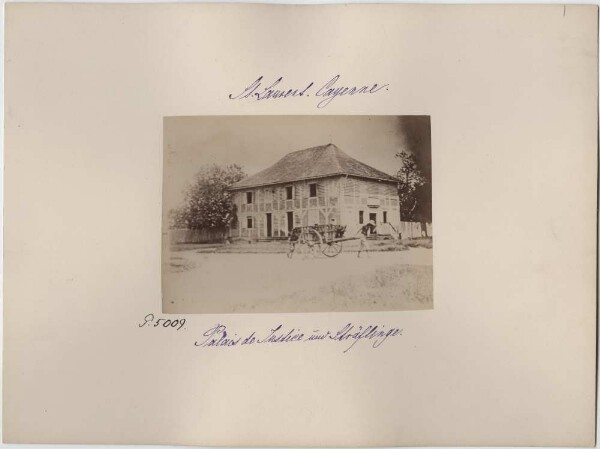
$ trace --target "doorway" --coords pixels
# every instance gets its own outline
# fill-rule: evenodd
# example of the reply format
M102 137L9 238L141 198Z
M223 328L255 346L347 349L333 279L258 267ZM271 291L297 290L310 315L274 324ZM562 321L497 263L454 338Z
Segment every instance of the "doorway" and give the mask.
M377 226L377 214L375 213L369 213L369 218L370 222L372 220ZM372 232L372 234L377 234L377 229L374 229Z
M267 233L267 237L272 237L272 215L271 213L267 213L266 216L266 223Z
M293 212L287 212L287 226L288 234L292 234L291 233L294 227L293 214Z

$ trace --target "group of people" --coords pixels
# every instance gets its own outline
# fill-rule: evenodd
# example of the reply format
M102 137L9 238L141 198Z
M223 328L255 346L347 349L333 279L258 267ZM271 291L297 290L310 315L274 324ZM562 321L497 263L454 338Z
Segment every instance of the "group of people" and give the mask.
M288 258L291 258L295 250L298 243L306 243L311 253L314 253L316 244L320 247L321 241L316 241L310 240L302 241L302 232L300 228L294 228L288 237L289 249L287 254ZM361 225L355 235L359 235L360 245L357 256L359 259L364 251L368 256L368 251L370 250L367 238L368 235L373 234L376 229L376 225L374 220L370 220L367 224ZM315 230L318 236L318 230L320 225L316 224L311 227ZM332 218L332 224L335 224L335 220ZM336 237L340 237L336 233Z

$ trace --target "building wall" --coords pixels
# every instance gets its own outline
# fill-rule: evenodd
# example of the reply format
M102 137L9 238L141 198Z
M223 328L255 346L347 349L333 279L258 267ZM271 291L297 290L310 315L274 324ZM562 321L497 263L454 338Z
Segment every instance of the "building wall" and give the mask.
M342 222L348 226L347 231L348 236L354 234L358 231L359 227L368 222L372 215L378 226L378 231L388 233L390 224L393 228L393 231L397 232L400 221L399 202L396 185L390 183L386 183L362 179L349 178L343 183L342 214ZM361 214L362 210L362 224L360 220ZM386 226L382 225L386 222Z
M376 221L382 224L385 211L387 222L397 229L400 221L398 199L394 184L340 176L235 191L234 200L237 210L237 222L232 225L230 235L235 238L267 238L267 214L271 214L271 237L287 238L289 227L306 226L314 224L330 224L334 218L336 224L348 225L348 232L356 232L359 226L359 211L363 210L363 223L368 222L371 213L376 214ZM314 197L310 196L310 184L316 184ZM287 199L287 187L292 187L292 199ZM248 204L247 197L248 192L252 194L252 202ZM289 211L293 219L292 225L288 223ZM249 227L248 219L252 220L252 228Z

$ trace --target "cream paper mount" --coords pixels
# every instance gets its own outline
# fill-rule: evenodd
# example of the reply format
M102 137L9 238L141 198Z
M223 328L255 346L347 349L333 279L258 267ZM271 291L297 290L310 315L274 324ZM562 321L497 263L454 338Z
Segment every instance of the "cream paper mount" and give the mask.
M219 445L236 446L593 446L595 439L598 9L588 5L413 5L87 4L11 3L6 6L5 87L3 441L10 443ZM240 164L250 180L289 157L297 157L302 178L266 176L272 182L234 187L238 222L212 254L176 226L185 191L202 165ZM432 248L411 246L394 204L385 176L396 176L402 152L431 156L418 170L430 171ZM333 258L322 253L330 243L311 240L311 226L329 240L359 234ZM365 238L372 257L358 260L362 226L373 220L366 237L404 233L401 240ZM387 334L373 338L307 339L312 335L361 335L365 330ZM291 258L287 239L295 227L303 228ZM413 118L420 124L415 133L397 131ZM347 226L342 237L316 226ZM417 152L408 135L431 141ZM311 173L311 159L327 160L320 172ZM278 96L262 91L280 78ZM322 89L349 88L341 94L316 95ZM239 345L217 345L224 332ZM245 98L243 93L261 78L262 85ZM365 289L371 275L383 285ZM252 336L265 343L241 344ZM313 280L298 284L295 273Z

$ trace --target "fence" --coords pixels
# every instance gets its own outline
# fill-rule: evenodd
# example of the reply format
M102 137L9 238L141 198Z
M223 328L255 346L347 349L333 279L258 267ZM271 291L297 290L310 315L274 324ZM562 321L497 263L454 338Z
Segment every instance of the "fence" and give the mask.
M206 229L173 229L169 231L169 240L171 244L190 243L206 243L223 242L227 234L227 229L212 229L208 228Z
M394 236L394 238L398 237L398 229L391 224L389 223L379 223L381 224L377 224L376 233L380 235L389 235Z
M432 224L427 222L423 228L422 224L418 222L400 222L399 231L403 239L406 238L419 238L427 236L432 237L433 235Z

